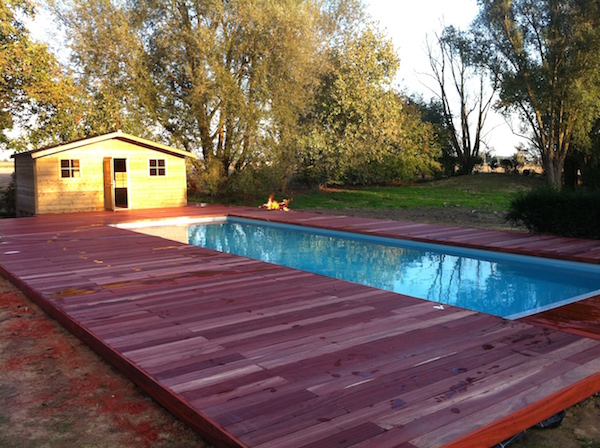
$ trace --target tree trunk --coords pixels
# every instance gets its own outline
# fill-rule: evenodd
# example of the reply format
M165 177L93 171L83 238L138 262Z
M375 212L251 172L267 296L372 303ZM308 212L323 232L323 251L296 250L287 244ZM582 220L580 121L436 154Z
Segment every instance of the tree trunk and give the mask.
M476 158L472 156L467 155L463 153L461 157L457 157L457 161L459 166L457 174L461 175L465 175L472 174L475 164Z
M554 158L546 157L543 161L544 173L546 177L546 182L549 186L558 190L562 189L562 177L564 165L564 158Z

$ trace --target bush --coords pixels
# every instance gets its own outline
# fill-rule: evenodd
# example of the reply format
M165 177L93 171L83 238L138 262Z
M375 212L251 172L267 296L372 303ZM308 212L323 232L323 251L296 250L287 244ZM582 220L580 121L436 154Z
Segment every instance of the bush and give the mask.
M240 171L232 173L228 180L225 190L225 194L233 198L262 198L267 199L270 193L281 191L285 183L286 174L285 168L278 165L270 166L266 165L262 165L257 167L249 166Z
M215 196L221 192L227 180L223 166L221 162L215 158L207 162L189 159L187 163L187 183L188 195L193 196L202 193L212 196Z
M511 201L506 219L513 224L521 224L531 231L537 233L544 233L569 237L600 239L600 192L587 192L559 191L552 189L546 188L520 193Z
M0 188L0 216L7 217L16 217L16 188L15 173L13 173L11 177L11 181L4 189Z

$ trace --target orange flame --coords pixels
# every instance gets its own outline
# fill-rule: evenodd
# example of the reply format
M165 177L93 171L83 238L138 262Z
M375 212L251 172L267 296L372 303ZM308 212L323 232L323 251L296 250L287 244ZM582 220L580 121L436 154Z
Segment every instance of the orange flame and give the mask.
M291 201L291 199L284 199L280 202L274 200L274 196L275 195L271 194L267 202L261 206L261 208L265 208L269 210L276 210L289 211L289 204Z

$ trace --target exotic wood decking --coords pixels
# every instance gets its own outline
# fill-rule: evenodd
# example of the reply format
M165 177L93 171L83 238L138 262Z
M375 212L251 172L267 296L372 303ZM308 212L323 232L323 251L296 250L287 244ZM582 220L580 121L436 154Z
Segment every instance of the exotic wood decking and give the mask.
M18 285L34 301L174 413L205 435L215 446L288 447L378 447L491 446L576 403L600 390L600 346L598 324L600 298L591 299L515 322L446 305L443 310L426 301L107 226L111 223L182 216L218 216L226 214L321 227L600 263L600 242L521 234L295 212L283 213L244 208L210 206L128 212L51 215L0 221L0 272Z

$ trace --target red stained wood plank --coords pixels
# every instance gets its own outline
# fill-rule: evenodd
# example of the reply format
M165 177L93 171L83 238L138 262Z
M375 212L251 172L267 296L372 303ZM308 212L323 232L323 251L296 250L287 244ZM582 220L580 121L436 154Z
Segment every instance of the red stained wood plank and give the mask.
M49 313L176 414L207 436L217 446L301 447L306 446L418 447L492 445L600 390L600 331L595 316L600 317L600 298L594 298L514 322L452 307L437 311L430 302L182 244L106 226L110 223L187 216L215 216L230 214L280 222L364 233L600 263L600 243L543 236L303 213L280 213L254 209L213 206L155 210L46 216L0 222L4 250L17 253L0 257L0 272L16 283Z
M331 436L320 439L320 440L303 445L298 448L304 448L341 447L339 448L353 446L357 443L367 440L383 432L383 429L371 423L364 423L353 428L349 428L340 433L337 433Z
M579 335L600 340L600 296L595 296L584 300L573 303L520 319L523 321L531 324L543 326Z

